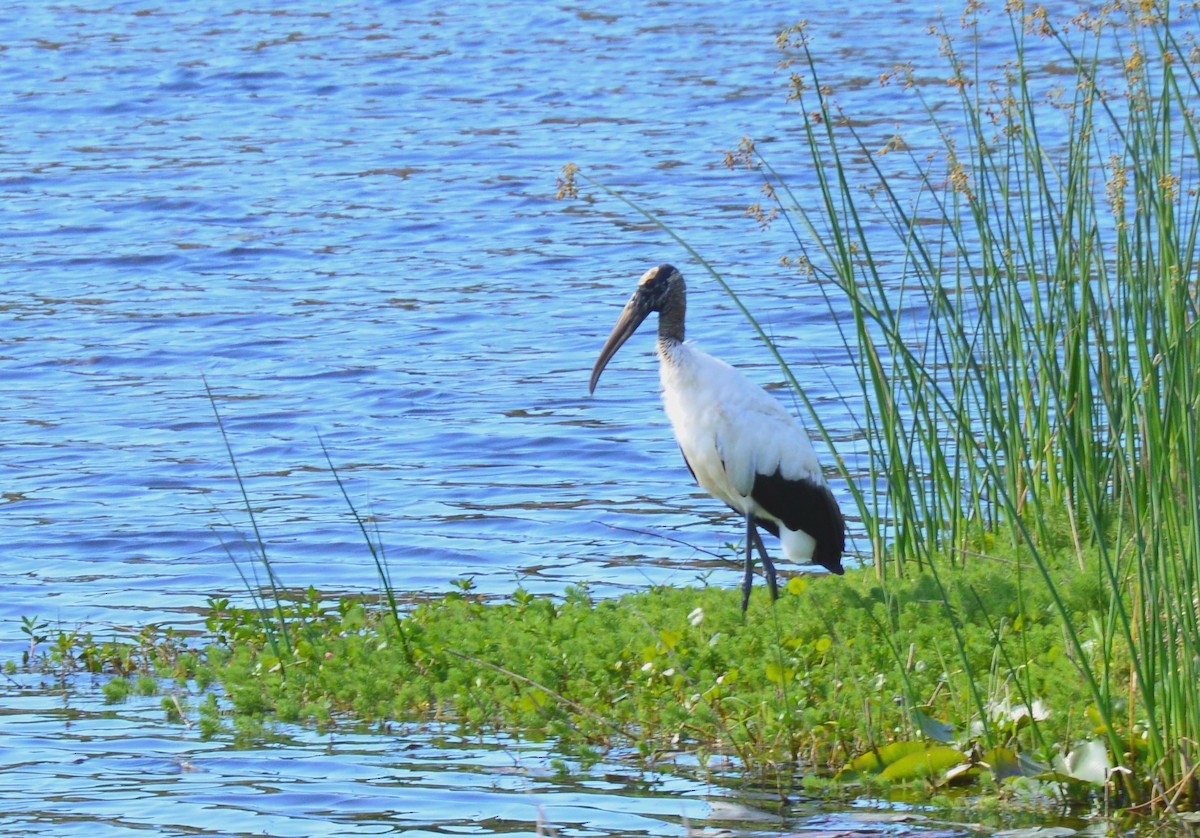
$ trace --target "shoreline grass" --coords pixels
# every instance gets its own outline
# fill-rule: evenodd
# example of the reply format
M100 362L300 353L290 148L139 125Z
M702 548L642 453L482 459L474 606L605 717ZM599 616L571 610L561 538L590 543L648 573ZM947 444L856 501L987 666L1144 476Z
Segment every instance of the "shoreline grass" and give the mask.
M872 534L894 524L894 541L875 540L879 578L906 575L911 562L943 583L969 561L962 548L985 539L1002 539L1032 560L1029 588L1048 595L1088 691L1114 774L1128 802L1172 810L1200 804L1200 690L1200 472L1195 421L1200 363L1195 275L1200 223L1200 144L1193 111L1200 98L1194 44L1176 37L1175 27L1196 24L1196 12L1151 3L1117 4L1058 25L1041 10L1009 5L999 17L1013 44L1010 63L995 69L982 66L977 42L987 21L983 4L969 4L956 34L944 25L938 34L959 104L947 114L926 103L919 87L906 80L911 102L925 113L941 144L933 149L910 149L901 136L872 147L820 80L820 66L803 26L784 32L780 45L799 69L792 77L792 95L803 115L804 155L820 179L816 206L791 191L773 163L748 142L733 159L758 169L802 250L798 265L808 281L821 281L833 310L853 313L843 336L863 390L871 479L886 485L888 506L859 505ZM1105 594L1104 611L1092 622L1078 620L1051 569L1066 562L1096 576ZM1028 54L1052 47L1072 72L1057 91L1047 90ZM921 324L904 317L899 301L912 297L926 314ZM883 269L883 253L903 254L899 272ZM854 176L848 157L869 162ZM892 185L903 176L917 191ZM1105 651L1091 660L1089 643ZM1064 522L1069 539L1054 534Z
M397 622L386 598L327 601L315 591L282 593L271 609L212 600L204 636L188 642L147 632L121 654L121 668L108 666L120 644L107 642L101 655L82 636L54 643L33 660L56 675L83 669L115 672L104 693L115 701L146 689L149 677L170 678L190 701L164 697L164 710L174 719L189 709L202 734L261 742L281 723L386 731L396 722L452 724L465 735L500 733L546 741L584 766L614 752L649 766L677 753L691 754L702 769L714 761L733 763L746 779L770 775L783 795L795 795L800 772L815 779L809 789L837 795L908 782L938 792L960 787L1087 805L1104 785L1077 762L1088 754L1075 744L1094 740L1095 717L1046 598L1015 596L1017 559L1000 557L978 561L944 592L928 573L883 588L870 569L850 571L845 578L794 576L774 607L760 597L743 617L737 590L715 588L658 588L600 601L578 586L556 601L517 590L507 600L484 602L460 579L447 595L413 605ZM1070 603L1081 615L1094 614L1102 597L1094 582L1071 567L1059 570ZM983 749L975 689L990 696L985 706L994 744ZM946 630L944 594L959 619L957 636ZM285 619L293 648L280 650L278 619Z

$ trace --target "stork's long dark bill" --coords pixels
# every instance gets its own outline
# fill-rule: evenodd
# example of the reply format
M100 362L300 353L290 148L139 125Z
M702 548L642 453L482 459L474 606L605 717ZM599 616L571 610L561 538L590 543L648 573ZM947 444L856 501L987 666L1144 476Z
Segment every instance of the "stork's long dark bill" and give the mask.
M589 387L589 393L593 393L600 376L607 364L620 348L634 333L652 311L652 302L639 291L630 298L601 351L592 372Z

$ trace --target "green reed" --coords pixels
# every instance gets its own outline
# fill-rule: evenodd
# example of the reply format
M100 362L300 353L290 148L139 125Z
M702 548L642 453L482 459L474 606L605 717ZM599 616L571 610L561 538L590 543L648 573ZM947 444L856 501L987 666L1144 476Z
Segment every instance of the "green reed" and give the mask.
M971 3L955 38L945 26L939 35L958 107L934 109L904 69L890 78L939 138L934 149L910 147L902 136L881 143L846 118L819 77L819 66L803 26L780 36L793 67L792 94L804 118L802 151L817 179L817 190L794 193L772 163L748 140L731 159L760 169L777 213L792 226L802 251L795 265L822 289L839 324L863 394L860 420L869 446L867 482L886 491L856 494L880 578L906 574L912 562L942 577L1002 537L1029 554L1023 584L1045 586L1055 604L1069 650L1087 684L1113 764L1134 769L1137 780L1123 779L1130 796L1169 807L1197 801L1200 724L1200 446L1194 417L1200 395L1195 261L1200 222L1200 146L1193 111L1200 94L1194 44L1176 34L1187 22L1144 4L1079 18L1059 29L1040 11L1006 10L1013 60L993 73L978 56L979 28L996 20ZM1064 604L1051 570L1066 560L1099 575L1109 598L1104 618L1084 625ZM1048 90L1042 70L1048 46L1068 73ZM1104 650L1094 667L1086 651L1093 642Z
M204 387L226 450L253 534L254 561L262 566L273 604L268 605L265 588L259 581L255 564L251 564L249 577L231 548L222 540L222 545L239 576L258 616L260 625L268 638L277 660L282 661L293 653L293 644L288 621L285 616L285 603L284 588L269 560L265 541L260 530L256 514L218 407L215 395L205 378Z
M311 587L300 597L285 587L271 561L255 510L212 390L205 379L205 390L224 444L253 535L252 559L248 572L230 546L222 540L222 545L237 573L258 617L258 625L267 639L281 670L285 672L285 662L296 656L296 642L293 636L298 617L305 618L320 612L317 592ZM375 566L390 619L386 626L397 631L406 658L411 658L410 639L405 631L397 592L392 582L389 565L378 533L372 534L365 519L354 503L335 465L323 439L317 436L325 461L348 510L363 538ZM260 565L267 582L262 584L258 571ZM311 645L311 631L305 630L307 635Z

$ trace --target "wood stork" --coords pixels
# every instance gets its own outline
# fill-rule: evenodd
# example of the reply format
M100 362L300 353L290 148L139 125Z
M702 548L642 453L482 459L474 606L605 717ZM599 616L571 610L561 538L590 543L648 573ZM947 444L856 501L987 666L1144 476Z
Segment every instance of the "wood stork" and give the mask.
M793 562L818 564L835 574L843 575L844 518L825 480L812 444L803 428L781 404L731 366L684 342L686 299L684 278L674 266L664 264L645 272L602 349L591 375L588 393L593 393L606 364L652 312L659 312L657 348L664 406L688 469L701 487L745 518L746 546L741 609L747 608L753 577L752 545L758 549L772 598L777 598L776 573L756 528L760 526L781 540L784 555Z

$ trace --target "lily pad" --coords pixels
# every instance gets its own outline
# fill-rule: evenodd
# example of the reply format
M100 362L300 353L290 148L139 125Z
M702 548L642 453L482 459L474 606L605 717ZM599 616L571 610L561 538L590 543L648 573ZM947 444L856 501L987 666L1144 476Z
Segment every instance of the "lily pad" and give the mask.
M890 781L901 782L925 778L940 774L949 768L967 761L967 757L956 749L944 746L930 746L924 741L902 741L888 744L871 752L859 756L843 769L842 774L875 774Z
M1055 758L1054 767L1056 771L1072 779L1099 785L1105 784L1108 780L1112 767L1105 744L1099 740L1090 740L1079 745L1064 758L1060 756Z
M891 781L906 781L924 778L940 774L950 768L966 761L964 754L953 748L942 746L937 746L909 754L889 765L881 772L881 776Z
M926 748L926 743L918 741L902 741L890 743L875 750L863 754L855 758L840 773L863 774L877 774L889 765L910 754L922 751Z

